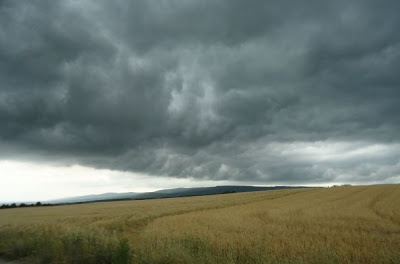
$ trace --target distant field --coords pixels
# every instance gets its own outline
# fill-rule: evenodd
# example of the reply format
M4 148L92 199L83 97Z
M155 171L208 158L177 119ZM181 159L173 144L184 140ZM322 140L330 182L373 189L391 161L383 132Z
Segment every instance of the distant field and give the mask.
M197 197L99 203L51 207L20 208L0 210L0 255L4 258L25 258L31 262L44 263L368 263L400 263L400 185L369 186L302 189L256 192Z

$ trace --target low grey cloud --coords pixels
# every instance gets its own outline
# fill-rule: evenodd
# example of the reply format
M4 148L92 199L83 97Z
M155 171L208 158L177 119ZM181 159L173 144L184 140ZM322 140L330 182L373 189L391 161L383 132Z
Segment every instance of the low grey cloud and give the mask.
M400 19L397 14L400 4L395 1L309 1L305 2L281 1L178 1L6 1L0 1L0 158L23 159L81 165L125 171L141 172L151 175L218 180L253 181L266 183L395 182L400 174L400 76Z

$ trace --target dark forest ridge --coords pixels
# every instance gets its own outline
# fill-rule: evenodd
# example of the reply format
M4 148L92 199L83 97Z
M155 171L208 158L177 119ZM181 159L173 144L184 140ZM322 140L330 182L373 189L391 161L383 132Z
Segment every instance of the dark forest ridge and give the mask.
M184 197L209 195L230 193L251 192L257 191L276 190L286 189L303 188L307 188L300 186L229 186L216 186L214 187L181 188L165 189L157 191L152 192L138 193L133 192L121 193L108 193L64 198L47 201L48 203L53 204L76 203L96 202L103 201L126 200L135 200L148 199L165 198Z

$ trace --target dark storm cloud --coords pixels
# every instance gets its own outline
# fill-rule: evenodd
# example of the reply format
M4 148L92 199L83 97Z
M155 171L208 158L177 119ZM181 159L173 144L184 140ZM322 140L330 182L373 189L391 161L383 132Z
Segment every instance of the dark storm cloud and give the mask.
M347 181L389 181L400 174L400 133L400 78L398 72L400 65L400 20L397 13L400 7L396 1L310 1L305 3L289 1L190 1L0 1L0 118L1 158L43 159L69 164L78 163L91 166L169 176L293 183Z

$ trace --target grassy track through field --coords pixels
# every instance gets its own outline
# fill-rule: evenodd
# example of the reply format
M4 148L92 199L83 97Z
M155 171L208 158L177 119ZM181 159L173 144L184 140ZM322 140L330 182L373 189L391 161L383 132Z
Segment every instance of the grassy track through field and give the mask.
M322 188L287 190L182 198L88 204L43 208L27 208L4 210L0 211L0 254L10 257L25 258L41 263L400 263L400 185Z
M346 187L326 189L317 189L273 200L266 200L242 206L242 205L199 213L195 212L183 215L157 219L148 226L144 234L148 240L144 255L153 256L154 262L175 262L182 258L187 262L212 263L216 261L226 263L392 263L400 263L400 189L398 185L388 185L386 186ZM173 254L162 254L158 252L176 252Z

